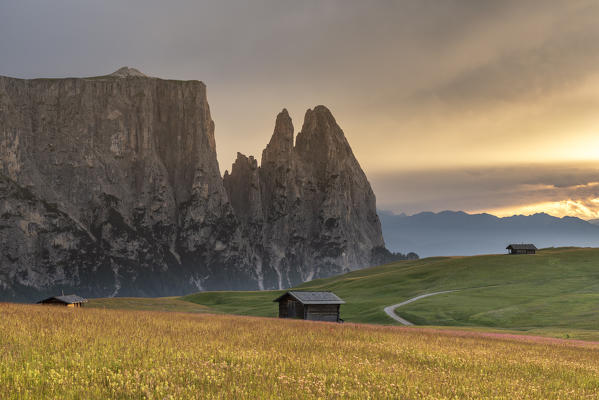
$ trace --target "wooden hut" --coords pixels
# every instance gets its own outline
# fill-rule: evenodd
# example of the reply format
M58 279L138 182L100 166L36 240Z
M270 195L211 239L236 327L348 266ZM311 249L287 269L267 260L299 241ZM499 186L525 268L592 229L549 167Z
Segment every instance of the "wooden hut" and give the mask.
M506 247L506 248L509 252L509 254L535 254L537 249L535 245L533 244L511 244Z
M332 292L289 291L272 301L279 303L279 318L292 318L317 321L342 322L340 318L340 305L346 303L340 298Z
M84 303L88 300L77 295L62 295L60 296L54 296L37 302L37 304L57 305L61 306L72 307L82 307Z

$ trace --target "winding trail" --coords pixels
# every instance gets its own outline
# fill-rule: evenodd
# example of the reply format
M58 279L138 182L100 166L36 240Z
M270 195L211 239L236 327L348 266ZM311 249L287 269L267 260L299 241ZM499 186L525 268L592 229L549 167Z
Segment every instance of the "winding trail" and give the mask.
M385 307L384 310L388 316L404 325L409 326L415 325L413 323L399 316L394 312L396 308L400 307L407 304L411 303L420 299L432 296L441 294L455 292L459 290L446 290L448 291L443 291L430 293L421 295L397 304Z

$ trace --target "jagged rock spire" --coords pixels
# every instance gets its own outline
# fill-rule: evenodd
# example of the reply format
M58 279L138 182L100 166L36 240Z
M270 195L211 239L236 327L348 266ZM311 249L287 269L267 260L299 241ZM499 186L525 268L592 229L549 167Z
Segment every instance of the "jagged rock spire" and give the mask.
M349 159L353 162L355 158L342 130L337 123L329 109L322 105L320 105L306 111L304 121L301 132L297 135L295 152L307 163L313 163L318 168L324 169L327 164L334 163L342 159Z
M270 141L262 154L262 160L261 165L269 164L270 162L283 163L290 160L293 149L294 128L290 117L287 110L283 109L277 116L273 133Z
M257 160L252 156L248 157L238 151L236 160L232 166L230 174L225 174L223 178L223 183L227 192L229 199L237 217L243 222L261 220L261 203Z
M230 175L225 176L225 185L237 214L242 221L253 249L260 249L260 257L276 275L276 287L289 287L303 281L371 265L376 249L384 248L380 224L376 211L375 196L366 177L355 158L342 130L329 110L323 106L318 106L306 112L302 128L293 147L293 124L285 108L277 117L273 135L262 155L262 162L257 176L253 172L254 164L248 158L239 155ZM260 214L256 203L249 205L250 198L259 199L262 210ZM256 179L259 179L260 195L255 194ZM265 285L272 285L265 276ZM261 220L257 219L256 215L261 215Z

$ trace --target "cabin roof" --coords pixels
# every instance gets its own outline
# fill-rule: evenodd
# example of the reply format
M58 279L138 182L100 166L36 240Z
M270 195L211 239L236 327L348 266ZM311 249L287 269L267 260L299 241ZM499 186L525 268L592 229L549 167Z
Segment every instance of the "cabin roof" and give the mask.
M536 246L533 244L511 244L507 246L506 249L519 250L537 250Z
M51 300L56 300L63 303L68 304L83 303L87 302L87 299L81 297L73 294L74 295L69 295L53 296L43 300L42 300L37 303L42 303L47 302Z
M344 301L332 292L320 291L289 291L272 301L276 302L280 301L287 295L291 296L303 304L345 304L345 301Z

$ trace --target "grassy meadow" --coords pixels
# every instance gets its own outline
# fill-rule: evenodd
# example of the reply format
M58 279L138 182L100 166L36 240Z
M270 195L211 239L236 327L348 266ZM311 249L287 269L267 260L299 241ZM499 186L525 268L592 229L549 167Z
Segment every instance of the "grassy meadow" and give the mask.
M421 299L396 310L399 315L419 325L440 326L481 327L512 330L552 336L599 340L599 249L564 248L543 250L535 255L490 255L467 257L441 257L399 262L357 271L335 277L308 282L297 287L306 290L331 290L348 302L341 309L341 317L347 321L364 323L397 324L383 312L383 308L422 294L448 290L459 291ZM184 300L204 305L215 311L245 315L276 316L277 308L272 301L281 291L265 292L204 292L183 297Z
M209 308L207 306L185 301L178 297L145 298L131 297L117 297L115 298L101 298L89 299L88 304L84 305L87 307L107 309L128 309L144 311L172 311L181 312L204 313L206 312L217 313L217 311Z
M99 309L70 309L59 307L0 303L0 398L5 399L126 399L232 398L241 399L319 398L488 399L593 399L599 397L599 343L485 333L353 324L337 324L211 314Z

